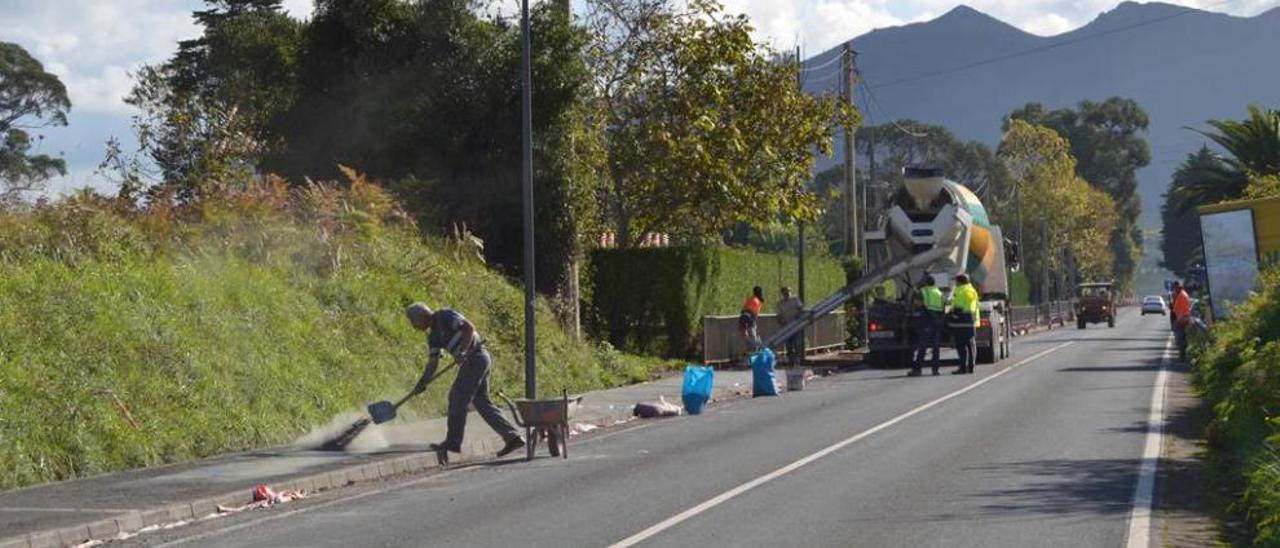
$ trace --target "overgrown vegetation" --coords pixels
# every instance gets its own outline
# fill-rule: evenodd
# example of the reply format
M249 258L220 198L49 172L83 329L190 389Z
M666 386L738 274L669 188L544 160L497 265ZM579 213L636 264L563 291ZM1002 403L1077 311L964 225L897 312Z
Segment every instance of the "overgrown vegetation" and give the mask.
M797 290L797 265L794 256L762 253L743 249L678 247L674 248L639 248L616 250L597 250L591 254L590 301L584 316L593 335L629 351L672 356L691 356L699 354L697 338L701 330L701 317L705 315L736 315L755 284L763 287L766 295L765 311L771 310L778 299L778 289L785 285ZM845 275L840 263L828 258L811 257L806 259L806 291L811 305L844 285Z
M478 249L469 237L424 240L407 215L380 189L350 172L351 184L290 187L274 177L264 184L222 188L186 203L155 192L142 208L129 201L84 193L53 204L0 213L0 489L126 468L153 465L284 442L338 413L411 388L425 360L424 340L405 321L402 308L414 299L456 308L477 324L494 356L493 386L517 392L522 384L522 292L477 259ZM605 387L646 379L665 364L576 341L560 330L544 303L539 307L539 386L547 393ZM443 413L448 383L440 383L409 405L414 414Z
M1200 393L1214 409L1215 417L1209 428L1207 438L1224 468L1241 487L1242 491L1234 509L1254 527L1254 542L1256 546L1280 547L1280 269L1272 268L1260 276L1259 292L1234 309L1231 320L1215 324L1213 341L1198 341L1194 359L1195 383Z

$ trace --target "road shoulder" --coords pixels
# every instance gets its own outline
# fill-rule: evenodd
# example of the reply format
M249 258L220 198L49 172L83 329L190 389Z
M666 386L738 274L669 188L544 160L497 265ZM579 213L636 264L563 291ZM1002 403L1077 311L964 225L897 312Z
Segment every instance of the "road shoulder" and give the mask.
M1174 360L1169 366L1169 374L1165 404L1166 408L1165 436L1156 483L1155 518L1152 545L1161 547L1202 546L1215 546L1224 543L1214 515L1215 501L1220 497L1214 492L1203 434L1211 411L1194 392L1191 386L1191 375L1187 364Z

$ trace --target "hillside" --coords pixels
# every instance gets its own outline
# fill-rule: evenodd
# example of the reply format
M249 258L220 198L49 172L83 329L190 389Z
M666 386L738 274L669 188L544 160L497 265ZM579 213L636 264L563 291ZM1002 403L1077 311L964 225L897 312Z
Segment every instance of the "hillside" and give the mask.
M1051 108L1072 106L1082 100L1124 96L1136 99L1149 113L1152 165L1138 172L1145 225L1157 225L1161 195L1176 164L1205 141L1184 126L1202 127L1207 118L1240 118L1247 104L1280 105L1280 72L1273 70L1275 52L1280 51L1280 7L1248 19L1158 3L1125 2L1079 29L1048 38L1029 34L963 5L932 21L873 31L853 39L864 83L879 102L858 101L870 125L891 119L910 118L945 126L959 137L996 145L1003 115L1028 102L1040 102ZM833 67L811 70L809 91L835 89L838 78L822 79ZM806 60L806 66L817 67L839 55L838 47Z
M414 385L426 360L424 337L408 325L402 309L414 299L456 308L478 325L494 357L493 388L522 393L522 291L476 259L477 249L467 238L424 240L383 192L358 180L347 189L317 185L291 190L279 183L225 192L197 204L170 205L165 197L153 197L144 211L125 201L83 195L25 211L0 211L0 440L0 489L121 469L181 461L223 452L287 442L342 412L360 409L369 402L403 394ZM539 313L539 387L545 393L572 392L648 379L662 361L629 357L603 347L575 341L561 330L544 305ZM407 406L409 416L443 413L448 381L439 383Z

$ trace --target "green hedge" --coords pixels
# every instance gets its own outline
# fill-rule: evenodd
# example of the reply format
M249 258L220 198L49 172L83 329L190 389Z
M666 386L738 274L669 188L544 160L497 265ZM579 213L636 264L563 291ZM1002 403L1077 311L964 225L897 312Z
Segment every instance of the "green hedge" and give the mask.
M1030 304L1030 281L1025 271L1009 272L1009 296L1012 306L1026 306Z
M699 354L700 318L705 315L736 315L755 284L764 287L766 297L765 312L771 311L778 300L778 289L785 285L798 292L797 260L794 256L763 253L744 249L678 247L658 249L598 250L591 254L591 270L587 284L590 297L584 308L587 327L593 335L627 351L658 355L692 357ZM806 259L806 293L811 305L844 286L845 273L839 262L825 256Z
M1272 268L1261 276L1259 291L1234 310L1230 321L1220 322L1214 327L1214 341L1196 341L1193 354L1194 376L1198 390L1216 412L1206 435L1215 458L1238 491L1239 501L1233 506L1253 528L1255 546L1280 547L1280 269Z

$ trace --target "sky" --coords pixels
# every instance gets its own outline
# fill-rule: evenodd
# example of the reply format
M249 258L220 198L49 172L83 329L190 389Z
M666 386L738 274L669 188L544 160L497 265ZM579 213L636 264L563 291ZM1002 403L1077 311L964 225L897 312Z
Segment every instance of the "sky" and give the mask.
M66 84L73 106L68 127L45 130L40 152L66 157L70 173L51 184L51 190L64 191L89 185L101 186L93 171L103 159L106 141L114 135L127 144L133 141L129 126L132 111L122 100L132 86L131 73L144 64L161 62L173 53L177 42L199 34L190 12L201 7L201 0L0 0L0 41L21 44ZM853 37L875 29L932 19L963 3L1036 35L1054 35L1082 26L1120 2L1113 0L854 0L722 0L728 11L747 14L755 24L757 38L785 51L800 45L805 54L814 54ZM1280 0L1171 0L1171 3L1250 17L1278 4ZM313 0L284 0L286 11L298 17L308 16ZM516 8L515 0L497 0L497 9L512 14ZM584 0L574 0L575 10L581 10Z

